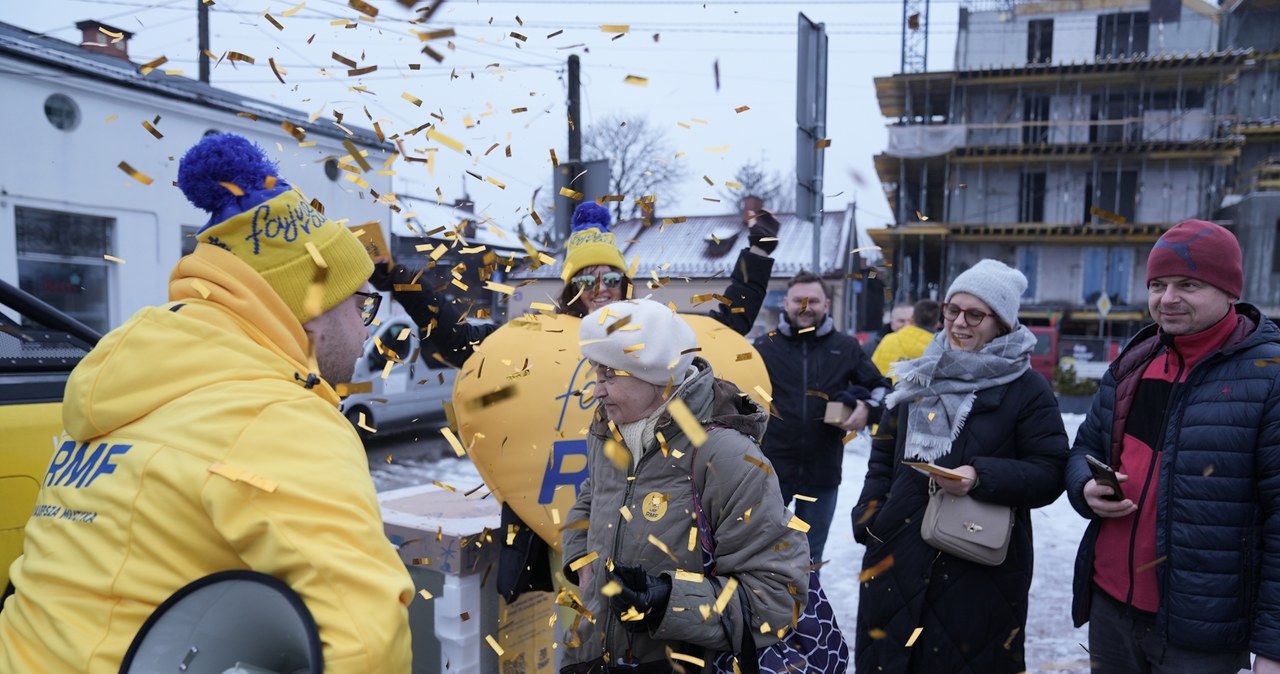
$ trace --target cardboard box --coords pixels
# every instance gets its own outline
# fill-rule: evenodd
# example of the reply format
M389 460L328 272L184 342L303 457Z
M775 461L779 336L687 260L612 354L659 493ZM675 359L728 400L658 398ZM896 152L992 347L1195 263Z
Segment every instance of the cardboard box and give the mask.
M464 575L483 573L492 565L496 565L501 539L500 524L501 506L494 498L469 497L430 484L379 493L385 531L392 542L398 546L401 559L408 565L423 567L443 574Z
M847 420L854 410L853 408L846 404L839 402L832 401L827 403L823 421L828 424L837 426Z
M364 246L371 259L377 260L384 257L387 263L394 263L379 222L375 221L370 221L350 228Z

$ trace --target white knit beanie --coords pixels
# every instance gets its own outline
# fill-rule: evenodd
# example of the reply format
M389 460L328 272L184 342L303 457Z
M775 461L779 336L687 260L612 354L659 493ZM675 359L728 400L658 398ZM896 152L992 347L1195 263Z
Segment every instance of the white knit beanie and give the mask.
M592 312L582 319L579 336L582 355L593 362L627 373L651 384L662 386L682 384L695 355L698 340L691 327L666 305L647 299L613 302Z
M1022 272L994 259L983 259L956 277L947 291L946 298L948 303L956 293L966 293L981 299L1008 327L1015 328L1019 325L1018 318L1021 297L1027 288L1028 282Z

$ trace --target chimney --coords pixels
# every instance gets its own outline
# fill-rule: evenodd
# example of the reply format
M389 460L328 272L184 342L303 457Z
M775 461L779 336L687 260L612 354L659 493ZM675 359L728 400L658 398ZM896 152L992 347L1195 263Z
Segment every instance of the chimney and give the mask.
M82 30L81 48L89 52L106 55L129 61L127 50L127 43L133 33L94 20L76 22L76 28Z

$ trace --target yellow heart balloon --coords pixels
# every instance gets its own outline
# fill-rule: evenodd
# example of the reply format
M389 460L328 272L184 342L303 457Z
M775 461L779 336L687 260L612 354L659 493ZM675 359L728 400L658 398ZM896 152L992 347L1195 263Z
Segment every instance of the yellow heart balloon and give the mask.
M541 537L559 550L560 529L587 474L587 432L595 406L590 393L595 378L578 347L579 318L561 314L530 314L512 320L482 341L457 375L453 391L454 413L461 438L486 485ZM771 389L765 365L747 339L707 316L682 314L699 338L699 355L708 360L717 376L734 382L767 410Z

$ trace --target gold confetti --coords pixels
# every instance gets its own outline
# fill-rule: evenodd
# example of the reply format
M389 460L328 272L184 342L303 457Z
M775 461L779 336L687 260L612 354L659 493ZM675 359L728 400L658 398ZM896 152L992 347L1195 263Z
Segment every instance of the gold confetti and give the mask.
M886 632L882 629L878 628L873 628L868 631L868 635L871 639L876 640L882 639L888 636Z
M427 130L427 134L428 138L437 142L459 153L465 153L465 148L463 144L441 133L433 127Z
M795 494L794 497L798 500L802 500L808 502L816 502L818 499L815 497L799 494Z
M98 27L99 32L111 37L115 40L119 40L123 38L123 32L114 32L102 26Z
M570 563L569 567L571 571L576 572L580 570L587 565L596 561L599 557L598 552L594 551L591 551Z
M739 107L735 108L735 112L740 114L741 113L750 110L749 106L744 105Z
M815 142L815 149L823 149L828 147L832 144L830 139L820 139Z
M631 459L630 454L621 443L613 439L607 439L603 449L604 455L620 470L625 470L630 465Z
M581 200L585 197L581 192L570 189L566 187L562 187L559 191L560 195L576 200Z
M772 403L772 398L760 385L756 385L752 388L760 397L768 403Z
M905 646L909 648L913 646L916 641L923 630L923 627L916 627L913 631L906 643Z
M621 24L606 24L600 26L601 31L607 33L624 33L629 32L630 28L629 25Z
M627 522L631 522L633 517L631 512L628 506L624 505L620 506L619 510L622 516Z
M302 2L294 7L287 10L281 12L282 16L288 17L293 15L300 11L305 7L306 3Z
M700 669L705 668L705 660L688 654L672 651L670 654L670 659L687 662Z
M1153 567L1162 563L1167 560L1167 556L1162 556L1147 563L1143 565L1136 568L1136 573L1141 573L1152 568Z
M485 640L494 651L500 657L504 655L504 650L497 642L492 635L486 635Z
M700 447L706 440L707 434L683 400L675 397L668 405L668 410L674 420L695 447Z
M132 167L126 162L122 161L117 165L120 169L139 182L145 185L149 185L153 183L153 179L143 174Z
M648 78L634 75L627 75L624 79L624 83L637 86L647 86L649 81Z
M709 153L723 153L729 151L731 147L730 145L725 145L721 146L710 147L704 148L704 152Z
M211 293L207 286L199 279L194 279L190 282L192 286L203 298L207 299Z
M125 260L121 258L107 254L103 255L104 260L121 264L125 264Z
M376 17L379 11L377 8L361 0L348 0L348 6L370 17Z
M714 604L715 611L720 614L724 614L724 610L735 593L738 585L736 578L730 576L718 596Z
M226 189L233 195L237 197L244 196L244 191L239 186L232 182L223 181L219 181L219 184Z
M140 73L144 76L148 75L151 72L168 61L167 57L162 56L141 66L140 67Z
M463 457L466 453L462 445L454 434L451 429L446 426L441 428L440 431L453 449L458 457Z
M425 600L431 600L434 596L425 588L420 590L418 594Z
M802 520L798 517L793 515L791 519L787 524L788 528L794 529L802 533L806 533L810 530L810 525Z
M894 559L892 555L888 555L883 559L871 568L865 569L861 572L859 578L860 582L865 582L873 578L882 572L890 568L894 565Z
M744 455L743 459L749 463L764 471L766 475L772 474L773 470L770 463L749 455Z

